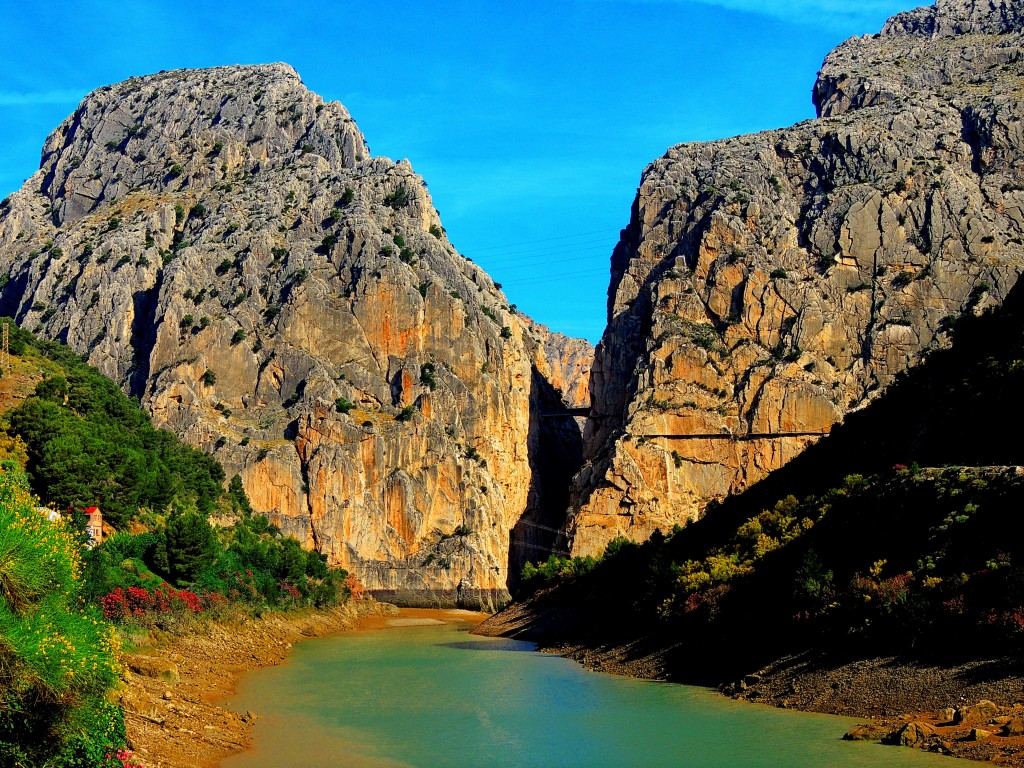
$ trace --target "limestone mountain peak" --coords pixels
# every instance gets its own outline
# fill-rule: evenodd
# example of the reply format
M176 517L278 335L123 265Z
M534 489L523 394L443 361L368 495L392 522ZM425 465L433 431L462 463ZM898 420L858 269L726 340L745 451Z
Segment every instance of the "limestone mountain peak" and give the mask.
M596 353L591 384L594 417L587 422L584 468L576 478L567 536L575 554L594 554L619 534L640 540L702 515L709 504L748 487L816 442L848 413L863 408L931 350L948 344L956 317L999 304L1024 272L1024 190L1020 87L1024 64L1019 1L942 0L935 6L894 17L883 34L851 38L827 57L813 93L821 118L780 130L673 148L645 169L629 225L613 254L608 326Z
M492 605L506 599L512 526L542 512L545 468L535 459L541 425L534 389L543 389L555 410L586 395L576 382L590 360L578 345L562 343L515 311L492 279L450 244L424 182L407 163L373 156L346 108L308 91L291 66L275 64L166 72L99 88L46 141L40 170L0 207L0 274L5 274L0 310L47 337L64 341L142 401L156 422L218 457L230 475L239 472L255 508L339 565L353 569L369 588L470 605ZM563 378L552 385L539 369Z
M865 107L902 102L968 105L1000 95L1012 99L1016 88L1009 74L1017 71L1024 49L1024 0L939 0L933 5L898 14L889 20L881 34L854 37L839 46L826 58L813 91L813 100L820 116L830 116Z
M326 102L306 88L291 65L275 64L170 71L133 79L94 90L46 140L41 161L39 191L50 200L54 222L58 225L79 219L102 204L120 198L130 190L170 192L215 185L233 168L248 164L289 162L304 154L314 154L333 170L350 168L369 157L369 149L347 110L339 102Z
M1024 25L1024 3L1019 0L938 0L932 5L897 14L886 23L881 34L885 36L949 37L973 34L998 35L1019 33Z

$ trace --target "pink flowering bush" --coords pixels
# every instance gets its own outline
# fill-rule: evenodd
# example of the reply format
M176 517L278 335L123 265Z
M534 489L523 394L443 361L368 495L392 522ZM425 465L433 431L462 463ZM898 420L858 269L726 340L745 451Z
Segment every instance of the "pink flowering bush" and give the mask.
M140 587L117 588L99 600L105 617L113 621L124 622L149 616L169 614L178 616L199 613L203 610L203 604L199 596L188 590L180 590L165 583L151 591Z
M107 763L114 768L144 768L143 764L135 762L133 753L126 749L119 749L114 752L106 754Z

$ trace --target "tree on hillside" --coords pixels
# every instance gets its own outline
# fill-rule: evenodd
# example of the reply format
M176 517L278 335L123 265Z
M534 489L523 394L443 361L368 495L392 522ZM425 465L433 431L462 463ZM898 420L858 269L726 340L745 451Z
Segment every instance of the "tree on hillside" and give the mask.
M113 383L61 345L33 339L27 332L18 331L27 336L34 353L61 364L61 375L52 375L37 384L34 394L8 413L8 435L23 439L28 458L26 465L34 489L45 501L63 508L95 505L102 508L107 521L120 528L142 507L163 511L177 498L195 506L202 513L211 514L221 493L225 473L215 459L179 442L173 434L153 428L146 414Z
M179 584L192 581L202 572L213 564L218 554L218 544L216 534L206 518L195 512L191 511L175 515L168 521L166 534L168 563L172 579Z
M279 564L279 574L281 578L296 582L300 581L304 576L306 568L306 556L299 543L296 539L289 537L281 540L281 556Z

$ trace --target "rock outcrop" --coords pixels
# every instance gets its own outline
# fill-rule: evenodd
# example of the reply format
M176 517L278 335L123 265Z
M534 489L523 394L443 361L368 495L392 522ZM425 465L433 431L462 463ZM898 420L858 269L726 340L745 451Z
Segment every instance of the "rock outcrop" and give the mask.
M3 312L47 337L62 340L139 398L157 423L218 457L230 476L239 473L254 506L287 532L357 574L371 591L412 602L437 602L489 607L507 600L508 565L516 546L509 533L522 518L545 518L537 471L542 415L538 388L572 406L587 400L586 383L578 378L589 357L586 343L568 343L516 314L491 279L450 245L422 180L407 163L374 158L346 109L307 90L293 69L277 64L162 73L99 89L88 97L45 143L40 170L0 209L0 266ZM563 486L580 464L561 470Z
M1024 267L1024 137L1020 129L1024 6L1019 0L939 0L936 6L895 16L880 35L851 39L827 57L813 94L820 118L783 130L673 148L645 170L629 224L612 256L607 329L598 347L591 380L593 414L586 426L584 467L575 480L566 537L574 554L596 554L616 535L639 539L699 517L711 502L743 489L796 456L851 411L862 407L930 350L945 345L956 317L1001 303Z

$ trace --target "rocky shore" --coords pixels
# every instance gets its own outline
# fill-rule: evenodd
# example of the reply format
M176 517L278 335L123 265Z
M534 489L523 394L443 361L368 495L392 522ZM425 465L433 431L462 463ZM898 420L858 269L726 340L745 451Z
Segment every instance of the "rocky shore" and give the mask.
M125 656L128 673L120 704L124 707L129 747L144 768L216 768L224 758L250 747L251 729L256 716L250 713L240 715L220 706L233 692L241 676L249 671L280 664L297 641L355 628L363 617L398 613L394 606L369 600L348 603L335 609L268 614L262 618L211 624L201 632L163 638L152 633L143 639L141 646Z
M811 653L781 659L720 689L730 696L785 708L863 718L865 722L850 730L843 738L872 740L1009 766L1024 766L1024 677L1020 660L1005 658L978 660L957 664L928 664L898 657L839 660Z

